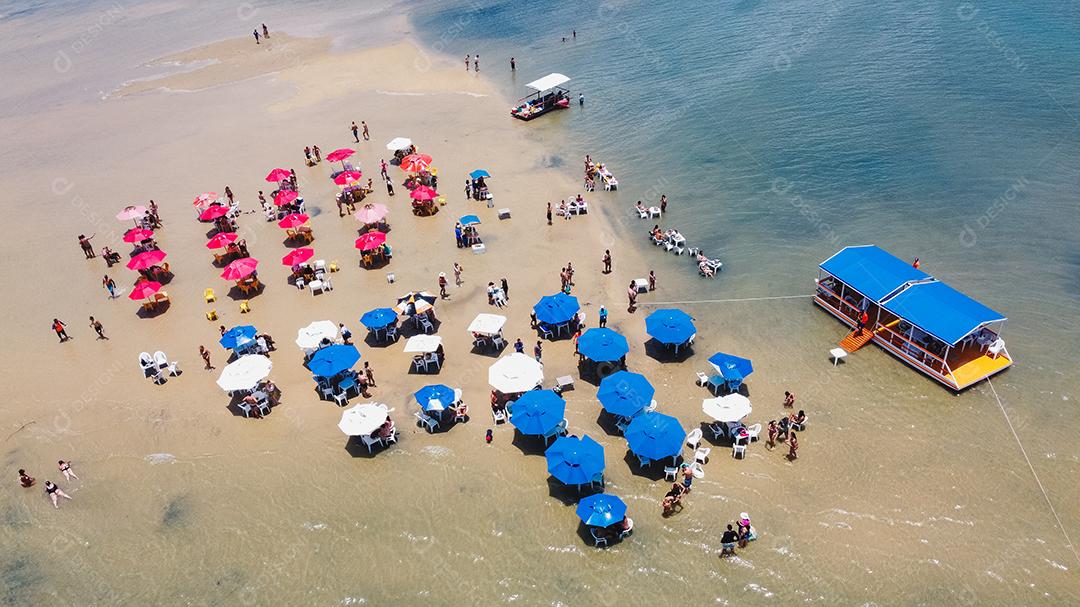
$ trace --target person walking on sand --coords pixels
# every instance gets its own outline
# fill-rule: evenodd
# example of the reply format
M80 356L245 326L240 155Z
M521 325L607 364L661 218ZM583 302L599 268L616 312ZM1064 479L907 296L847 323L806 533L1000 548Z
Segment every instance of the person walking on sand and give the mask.
M205 366L205 370L212 370L216 367L212 366L210 353L203 345L199 345L199 351L200 357L204 360Z
M369 128L365 121L361 121L362 132L362 136L365 141L370 140Z
M387 191L389 196L394 196L394 190L392 180L388 177L387 176L385 180Z
M339 331L342 344L347 345L352 345L351 339L352 335L351 331L342 323L339 323Z
M29 488L35 484L36 480L35 478L30 476L26 473L25 469L19 469L18 472L20 485L25 488Z
M47 480L44 485L46 493L50 498L55 508L59 509L58 501L58 497L62 497L71 501L73 498L64 492L55 484Z
M72 479L79 480L79 477L71 469L71 465L69 461L59 460L58 463L58 467L64 476L66 480L70 482Z
M312 148L312 152L315 158L316 162L317 163L321 162L321 152L320 148L316 145L315 144Z
M550 201L547 203L546 214L547 224L552 226L552 204Z
M542 362L542 342L538 339L534 348L534 357L537 362Z
M263 36L265 39L269 39L270 37L267 26L263 22L261 25Z
M779 433L779 429L777 425L776 420L770 420L768 426L768 439L766 445L770 449L775 447L777 437Z
M260 44L260 34L258 30L256 29L257 30L253 30L253 35L256 41L256 45Z
M607 323L608 312L605 306L601 305L598 313L599 317L598 326L600 328L605 328Z
M469 71L469 66L471 55L467 54L464 59L465 67L466 71Z
M524 352L524 345L520 337L515 340L514 347L516 353L523 354Z
M359 134L359 128L355 121L352 121L350 129L354 137L355 142L360 143Z
M501 280L501 287L503 291L504 298L508 301L509 299L509 288L507 279L504 276Z
M786 408L793 408L795 404L795 395L789 391L785 391L784 396L783 406Z
M66 342L70 338L66 332L65 328L67 324L54 317L52 324L52 328L56 333L59 339L60 343Z
M633 281L629 285L627 293L628 295L628 312L633 314L636 308L636 304L637 290Z
M511 71L516 71L516 65L515 58L511 56L510 61L510 67Z
M372 367L371 367L369 362L365 361L363 366L363 370L366 374L368 385L371 387L377 387L374 376Z
M310 146L305 146L304 151L307 166L313 166L312 156L312 152Z
M612 271L612 258L609 250L605 250L602 260L604 269L603 270L603 274L610 274Z
M453 265L453 271L455 278L455 282L456 286L460 287L463 281L461 277L463 269L456 261Z
M447 299L449 296L446 289L448 284L445 273L440 272L438 276L438 283L440 290L440 297L443 299Z
M656 290L656 277L654 271L650 270L647 278L648 286L648 291L652 292Z
M89 324L92 329L94 329L98 336L98 340L108 340L109 338L104 335L102 323L94 318L93 316L89 316Z
M96 234L92 235L88 237L82 234L78 235L78 241L86 259L90 259L96 256L90 241Z
M388 165L385 159L380 159L380 165L381 175L384 180L388 177Z
M108 291L110 299L114 299L117 297L116 290L116 282L107 275L104 275L102 283L104 288Z
M226 185L224 191L226 196L231 206L234 202L234 195L232 191L230 186Z
M479 55L477 54L474 58L474 71L477 72L479 71Z
M787 457L791 462L797 459L797 452L799 446L797 436L794 432L789 432L788 438L789 450Z

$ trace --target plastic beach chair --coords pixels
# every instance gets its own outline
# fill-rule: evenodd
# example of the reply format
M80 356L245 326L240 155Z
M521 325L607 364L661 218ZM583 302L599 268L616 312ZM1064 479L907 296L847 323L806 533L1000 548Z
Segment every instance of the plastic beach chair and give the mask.
M696 428L687 434L686 443L688 447L695 450L697 449L702 438L703 434L702 430L700 428Z
M204 292L204 296L206 303L216 302L216 296L214 292L213 288L206 288Z
M590 527L590 533L594 541L594 545L597 547L604 546L608 546L608 540L605 536L598 535L596 527Z

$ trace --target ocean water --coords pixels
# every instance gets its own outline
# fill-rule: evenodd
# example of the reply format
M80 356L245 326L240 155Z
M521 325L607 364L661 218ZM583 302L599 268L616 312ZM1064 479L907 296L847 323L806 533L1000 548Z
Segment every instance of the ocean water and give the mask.
M145 500L111 506L137 511L130 541L101 536L87 523L42 554L18 535L34 525L23 512L6 511L4 539L16 538L1 571L4 604L21 604L27 589L84 587L86 604L616 604L630 600L768 604L783 600L822 604L1070 604L1079 600L1076 553L1068 538L1080 536L1077 431L1080 276L1079 14L1074 3L946 2L552 2L540 9L518 2L351 3L338 1L241 3L0 2L0 61L16 86L0 88L0 119L99 98L126 78L154 76L144 62L163 54L243 33L262 20L296 34L333 34L339 47L382 43L406 34L453 61L480 52L482 71L512 99L524 94L524 83L555 70L568 75L587 103L524 125L548 151L545 164L577 174L584 153L606 162L620 179L622 191L592 199L643 248L645 225L628 212L635 199L671 201L665 222L726 265L718 280L701 281L688 261L650 249L664 299L729 300L811 293L817 263L845 244L877 243L906 258L921 257L925 269L1009 316L1005 336L1017 365L993 381L956 397L876 349L865 349L835 370L823 355L844 334L841 326L803 300L688 303L710 345L754 358L756 394L794 388L814 419L798 470L775 477L745 473L719 456L684 516L640 525L634 541L598 553L570 531L573 517L533 473L477 477L484 458L414 441L373 460L340 459L340 442L310 445L311 454L335 462L314 474L353 486L394 486L389 495L366 495L355 509L331 509L341 498L325 484L297 497L295 468L268 453L267 474L255 480L223 458L181 462L166 452L151 455ZM721 519L699 514L714 509L730 516L750 508L763 537L737 561L716 562ZM612 487L639 513L655 511L658 491L630 481ZM232 510L212 482L225 478L249 492L251 516ZM473 513L487 522L481 529L440 524L436 510ZM208 436L229 436L231 420L199 419ZM42 573L71 565L84 579L65 580ZM509 447L499 456L543 468ZM118 44L125 73L107 59ZM399 484L404 466L412 468L415 482Z

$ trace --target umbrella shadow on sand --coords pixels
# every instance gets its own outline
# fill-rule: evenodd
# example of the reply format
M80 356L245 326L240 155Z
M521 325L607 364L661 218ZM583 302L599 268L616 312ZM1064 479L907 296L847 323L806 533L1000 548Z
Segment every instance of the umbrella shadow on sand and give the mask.
M536 455L543 456L547 447L542 436L525 435L515 428L512 444L520 450L525 455Z
M171 301L168 300L160 302L149 308L145 306L140 306L136 313L137 317L145 319L155 318L165 313L171 306Z
M316 239L314 238L310 241L301 236L292 237L286 236L281 243L286 249L295 249L310 246Z
M354 458L360 458L373 459L381 453L389 447L378 446L374 446L369 453L368 447L363 443L360 437L349 436L343 448Z
M645 342L644 346L646 355L661 363L672 362L684 362L694 354L693 346L682 346L676 355L674 347L660 342L653 337Z
M638 458L633 452L627 449L624 459L633 474L644 477L653 481L658 481L664 478L664 468L668 459L659 460L655 460L648 466L642 467Z
M596 424L606 433L610 436L622 437L622 432L618 429L616 417L608 413L603 409L601 408L598 413L596 420Z
M553 476L548 475L547 480L549 496L568 506L576 505L581 499L595 493L602 493L603 491L591 485L583 485L579 491L577 486L564 484Z
M411 316L410 319L399 324L398 335L403 338L407 338L419 335L426 333ZM429 317L433 328L431 334L437 334L442 322L434 317Z
M396 344L401 338L402 336L399 332L395 339L391 340L384 339L377 337L375 332L369 330L363 341L368 347L375 348L386 348Z
M259 286L255 288L250 288L246 291L243 290L238 286L234 284L227 293L227 296L234 301L240 301L247 300L254 296L262 293L265 289L265 285L260 282Z
M479 347L474 343L469 353L495 359L500 358L509 345L504 339L502 347L490 346Z

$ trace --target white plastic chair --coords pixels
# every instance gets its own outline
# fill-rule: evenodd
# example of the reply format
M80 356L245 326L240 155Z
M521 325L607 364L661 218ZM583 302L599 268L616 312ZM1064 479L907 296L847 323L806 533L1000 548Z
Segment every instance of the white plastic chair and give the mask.
M427 373L427 361L422 357L418 356L413 358L413 366L414 370L418 372L422 369L424 373Z
M243 412L245 418L249 418L251 414L251 407L248 403L241 402L237 404L239 409Z
M139 356L139 361L140 367L143 372L145 377L150 377L154 374L151 372L157 369L153 359L150 354L146 352L142 352Z
M700 372L696 372L697 380L697 386L704 386L708 383L709 377L706 373Z
M434 331L433 324L424 316L416 316L417 323L423 330L425 334L429 334Z
M632 519L626 516L626 528L620 532L619 537L620 540L629 537L632 533L634 524Z
M654 398L648 406L644 407L643 411L646 412L652 412L656 410L658 405L657 406L657 402Z
M808 415L801 423L797 423L793 422L790 425L791 430L799 431L800 432L804 431L807 424L808 424L809 419Z
M441 370L441 364L438 355L435 353L430 353L424 356L425 369L430 365L434 365L437 372Z
M745 458L747 447L745 444L734 444L732 447L732 454L733 458L740 459Z
M493 409L492 412L493 420L496 425L507 422L507 417L505 411Z
M677 467L671 466L667 466L664 468L665 480L676 481L679 470Z
M696 450L703 436L703 431L699 428L694 428L691 432L687 434L686 442L687 446L692 449Z
M608 538L598 535L596 527L590 527L590 533L594 541L596 547L604 546L608 546Z
M747 431L751 442L758 441L760 433L762 429L762 425L759 423L757 423L747 427Z
M158 369L162 369L168 367L168 360L166 354L162 351L156 351L153 356L153 360Z
M695 450L695 454L694 458L696 463L706 464L706 463L711 452L711 447L700 447Z
M339 393L337 392L333 393L333 398L339 406L344 406L348 404L348 396L346 391L343 391Z

